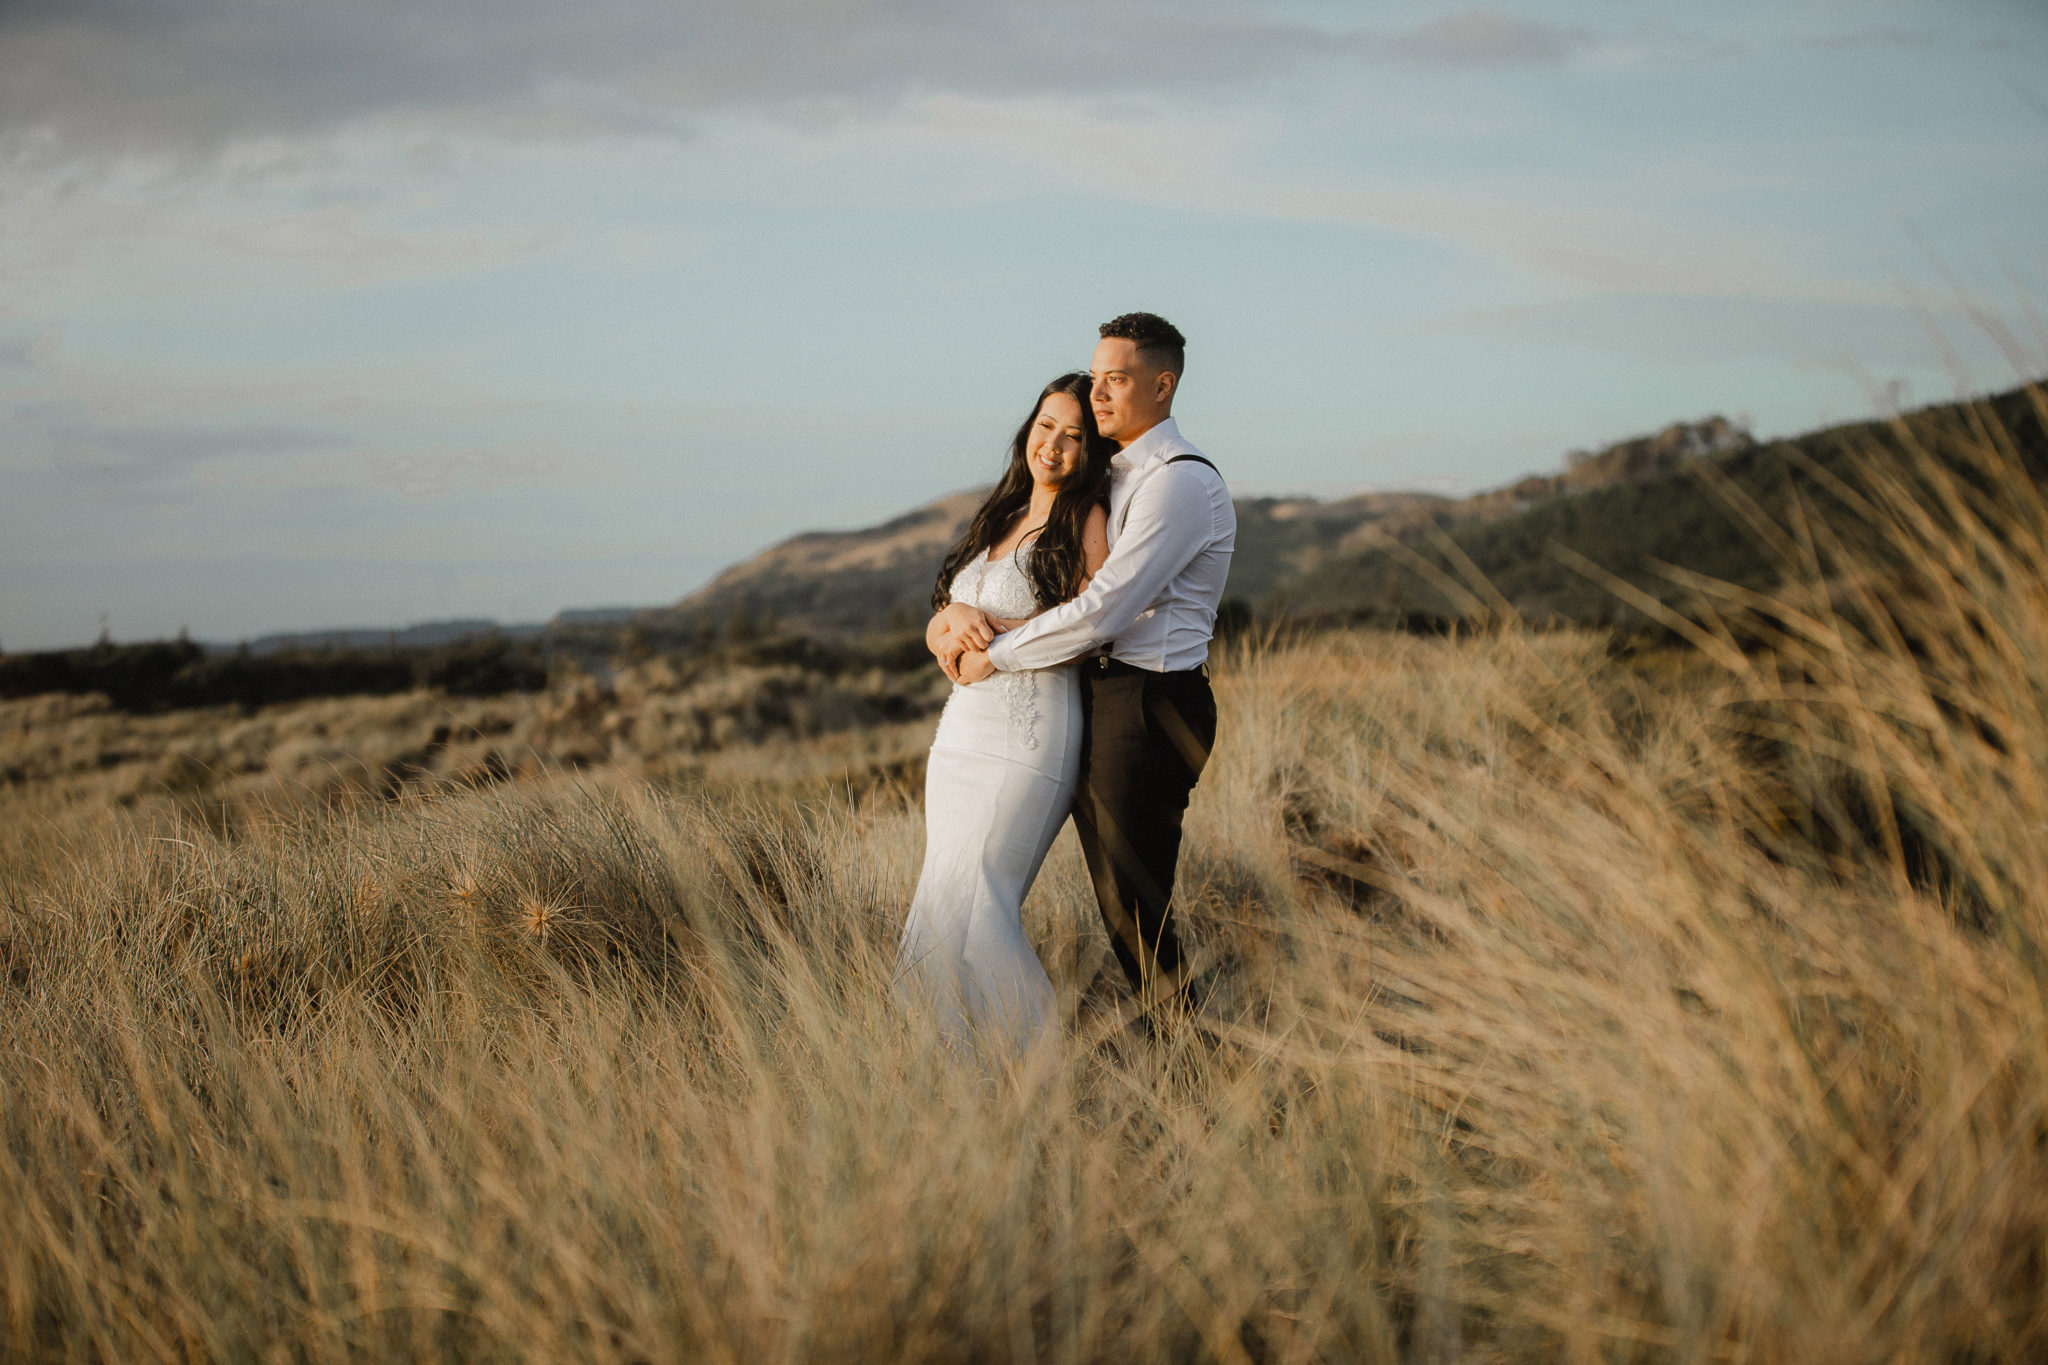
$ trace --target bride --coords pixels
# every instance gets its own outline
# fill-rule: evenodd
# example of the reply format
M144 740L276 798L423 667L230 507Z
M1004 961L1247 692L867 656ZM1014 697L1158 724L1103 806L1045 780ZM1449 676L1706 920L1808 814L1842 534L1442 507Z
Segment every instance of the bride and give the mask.
M1076 667L1070 664L1000 674L970 686L956 682L939 724L926 769L926 853L898 953L897 983L924 997L948 1038L965 1039L977 1033L1021 1051L1051 1023L1055 992L1022 928L1019 908L1070 808L1082 754L1083 723ZM1090 376L1076 372L1049 383L1012 441L1008 469L942 564L926 643L948 665L964 649L984 649L992 635L1078 594L1107 555L1107 497L1114 444L1098 434L1089 401Z

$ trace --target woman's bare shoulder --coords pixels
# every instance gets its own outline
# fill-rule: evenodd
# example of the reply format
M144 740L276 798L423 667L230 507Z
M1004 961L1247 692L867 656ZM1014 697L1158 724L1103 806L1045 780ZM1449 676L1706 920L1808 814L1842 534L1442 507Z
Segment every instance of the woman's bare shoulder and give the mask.
M1107 531L1108 514L1106 508L1099 505L1091 508L1082 528L1082 551L1087 573L1091 576L1106 558L1108 552Z

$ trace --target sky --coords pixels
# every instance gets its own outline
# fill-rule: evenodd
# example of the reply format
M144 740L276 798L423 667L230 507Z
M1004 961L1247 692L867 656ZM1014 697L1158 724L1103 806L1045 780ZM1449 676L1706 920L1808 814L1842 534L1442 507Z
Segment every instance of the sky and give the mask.
M0 649L173 636L229 641L269 632L474 617L538 621L563 608L666 603L787 534L868 524L992 477L1041 384L1087 362L1099 322L1136 308L1166 315L1190 338L1178 419L1241 493L1333 496L1377 487L1473 491L1670 422L1722 412L1768 436L2013 384L2048 365L2048 4L2040 0L1698 0L1469 5L1319 0L975 0L0 0Z

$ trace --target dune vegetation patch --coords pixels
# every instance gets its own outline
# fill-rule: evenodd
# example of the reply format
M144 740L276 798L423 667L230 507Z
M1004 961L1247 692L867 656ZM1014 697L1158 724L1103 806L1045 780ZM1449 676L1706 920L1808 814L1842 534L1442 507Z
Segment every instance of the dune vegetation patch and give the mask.
M1194 1014L1130 1028L1075 849L1063 838L1025 909L1065 1013L1057 1041L1024 1059L949 1053L888 990L892 954L922 849L916 761L930 715L873 687L736 674L462 702L407 695L209 721L119 717L79 699L10 702L54 758L10 781L0 859L0 1343L18 1359L1045 1360L2039 1360L2048 1347L2048 502L1992 428L1927 458L1904 429L1835 494L1757 528L1794 571L1769 593L1692 580L1681 603L1643 602L1684 647L1638 658L1602 633L1491 626L1437 639L1355 631L1234 643L1218 661L1220 743L1191 810L1181 894L1201 995ZM394 793L364 777L345 800L287 773L389 771L391 754L350 736L418 731L438 706L444 746ZM150 783L90 768L91 744L149 750ZM172 743L134 738L146 723L189 725ZM494 744L503 772L459 779Z

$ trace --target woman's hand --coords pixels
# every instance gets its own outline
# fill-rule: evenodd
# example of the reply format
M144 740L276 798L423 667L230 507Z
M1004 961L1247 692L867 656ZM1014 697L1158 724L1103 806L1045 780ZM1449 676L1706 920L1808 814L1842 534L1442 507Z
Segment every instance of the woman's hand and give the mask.
M956 657L966 646L956 638L943 609L935 613L928 622L925 638L928 650L943 665L949 656Z
M948 605L938 613L942 628L953 643L971 650L985 650L1001 628L989 615L977 607L957 602Z

